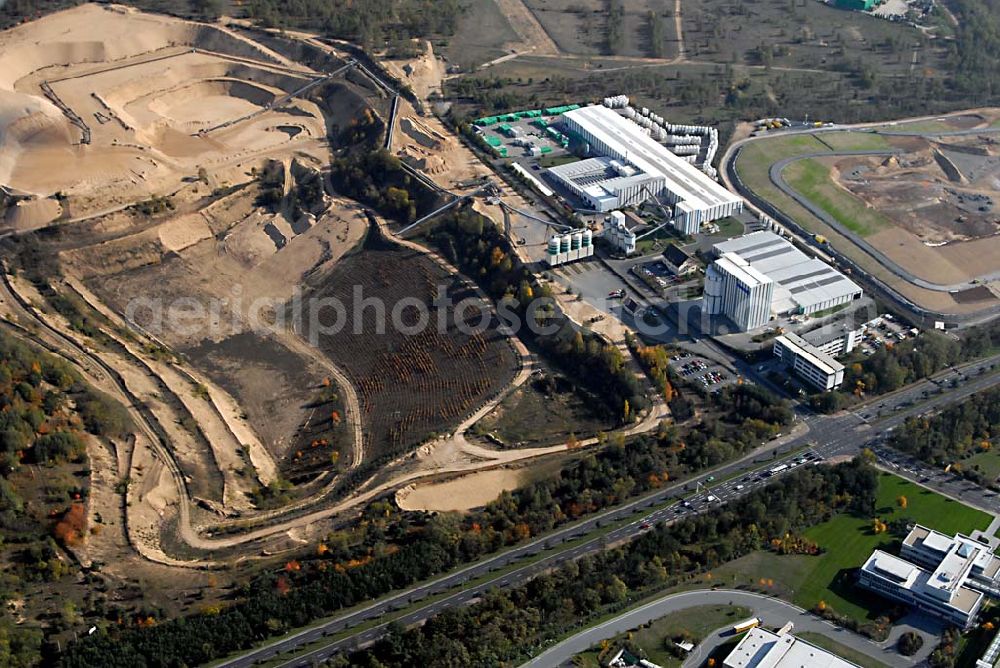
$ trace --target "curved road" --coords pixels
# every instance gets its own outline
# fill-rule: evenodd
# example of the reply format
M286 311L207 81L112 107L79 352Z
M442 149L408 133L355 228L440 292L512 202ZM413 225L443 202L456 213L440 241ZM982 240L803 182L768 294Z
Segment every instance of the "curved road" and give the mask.
M976 287L977 283L969 281L953 284L941 284L928 281L917 276L901 266L870 244L862 237L846 227L824 209L789 185L784 178L783 172L792 163L808 159L836 157L867 156L890 156L902 154L902 150L872 151L827 151L810 153L786 158L770 165L769 178L776 187L825 223L845 237L893 273L907 281L925 289L943 292L952 292ZM988 282L1000 278L1000 271L977 277L977 282Z
M545 668L568 665L574 655L585 651L601 642L660 618L695 606L712 605L734 605L749 608L767 627L780 627L790 621L794 624L793 633L816 632L894 668L908 668L918 663L930 654L936 644L936 638L925 631L916 631L925 637L921 651L915 657L904 657L897 652L893 642L878 643L825 621L799 607L778 599L747 591L720 589L703 589L667 595L596 626L587 629L551 647L524 664L520 668ZM729 628L714 632L695 649L683 666L698 665L718 646L732 638Z
M743 182L736 170L735 166L743 147L751 142L765 140L774 135L746 137L728 145L720 161L720 177L727 188L742 195L748 201L750 208L759 214L775 218L784 226L812 245L816 245L811 234L788 215L755 192ZM960 314L937 312L918 305L881 280L871 275L858 266L855 260L834 248L823 248L823 252L830 253L849 266L861 273L885 296L906 312L910 312L915 320L927 324L932 320L939 320L967 326L982 322L1000 313L1000 306L989 308L970 314ZM784 131L779 136L817 135L829 132L855 131L896 136L964 136L1000 132L1000 128L987 128L939 132L909 132L904 129L906 124L937 119L966 112L905 119L898 122L900 130L886 130L886 123L874 123L839 125L821 129L807 128ZM893 262L886 266L891 272L895 266ZM908 280L906 275L894 274L903 280Z

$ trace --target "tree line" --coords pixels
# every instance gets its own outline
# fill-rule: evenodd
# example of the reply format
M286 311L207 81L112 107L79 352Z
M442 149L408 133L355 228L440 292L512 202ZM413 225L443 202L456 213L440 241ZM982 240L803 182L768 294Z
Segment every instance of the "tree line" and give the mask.
M540 284L529 269L519 259L508 239L494 223L468 206L442 216L427 235L427 241L467 275L475 279L493 299L513 309L523 324L533 313L537 320L553 330L550 334L535 331L529 326L519 326L517 333L527 344L535 347L566 374L576 386L590 394L590 407L598 413L607 416L619 416L623 422L631 421L639 411L648 406L648 401L619 349L601 338L574 325L554 304L553 296L549 288ZM531 307L534 299L539 299L537 311Z
M598 436L604 447L566 464L557 474L503 494L482 509L468 514L405 512L382 500L367 506L351 531L333 532L306 553L240 587L235 600L214 610L144 628L103 624L101 631L70 646L60 662L67 667L201 664L249 647L255 642L312 622L339 609L375 598L547 532L570 521L653 490L749 451L761 440L760 429L773 430L777 427L760 419L781 403L746 386L716 396L721 416L682 426L663 424L658 431L627 442L622 434ZM792 530L797 515L769 519L777 536ZM109 619L118 613L109 609Z
M978 394L965 401L951 405L942 411L930 417L919 416L910 418L894 432L889 442L892 447L941 468L951 465L951 471L984 486L997 487L996 480L982 473L978 465L968 465L962 461L979 453L991 451L997 436L996 428L1000 423L1000 389L994 388Z
M66 362L29 346L0 331L0 545L4 552L0 600L8 601L24 596L23 588L30 583L54 583L74 572L73 559L63 552L84 540L87 532L88 477L76 475L87 470L86 433L120 439L131 431L131 422L120 404L84 384L79 376ZM27 666L40 662L43 632L52 633L65 627L59 616L16 624L6 605L0 615L0 665Z
M858 459L835 467L810 467L754 492L739 501L667 526L662 523L625 546L585 557L538 576L519 587L491 590L474 606L447 609L419 627L408 630L396 627L369 649L333 658L331 667L381 668L395 666L437 666L460 665L493 666L516 664L543 649L550 641L608 614L618 611L658 590L683 583L722 564L784 540L841 512L869 513L874 506L878 478L873 470Z

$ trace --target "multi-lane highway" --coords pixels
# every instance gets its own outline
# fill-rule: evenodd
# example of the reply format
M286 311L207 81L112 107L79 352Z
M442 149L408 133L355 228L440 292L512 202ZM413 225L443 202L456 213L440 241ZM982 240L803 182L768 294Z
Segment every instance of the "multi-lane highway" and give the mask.
M790 465L779 476L799 466L834 457L853 455L865 447L885 453L882 443L885 435L909 417L934 410L1000 383L1000 355L941 374L870 402L855 411L831 416L804 414L798 419L808 427L807 433L766 443L751 455L558 530L501 554L492 556L431 581L376 601L372 604L218 664L230 668L243 668L315 645L311 650L277 665L288 666L310 666L333 655L370 643L383 635L389 623L380 621L386 614L406 608L433 595L435 601L408 611L394 620L404 625L418 624L451 607L469 604L490 588L518 586L546 569L642 534L658 521L670 522L693 512L700 512L740 496L775 479L766 472L783 464ZM955 496L951 479L921 476L925 484ZM983 496L966 501L991 512L1000 512L998 497ZM368 622L368 627L353 634L343 632ZM607 525L632 520L607 532ZM530 557L537 558L519 567L516 563ZM333 635L342 636L324 643L323 638ZM604 527L605 532L586 537ZM502 568L504 573L488 577Z

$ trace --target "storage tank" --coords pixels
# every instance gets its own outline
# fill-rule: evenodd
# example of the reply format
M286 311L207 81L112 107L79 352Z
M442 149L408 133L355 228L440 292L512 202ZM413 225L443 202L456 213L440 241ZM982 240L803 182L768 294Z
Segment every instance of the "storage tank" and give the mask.
M553 235L550 239L548 243L548 255L552 258L559 254L560 243L560 239L559 235Z
M641 115L644 117L648 117L648 116L650 112L648 108L644 107L641 110Z
M592 246L593 232L588 229L583 232L582 239L582 248L588 248Z
M697 145L678 145L671 148L672 152L676 155L684 156L697 155L700 149Z
M560 253L568 253L570 250L571 238L569 234L559 237Z
M582 232L574 232L571 237L571 250L577 250L581 247L582 243L583 236Z

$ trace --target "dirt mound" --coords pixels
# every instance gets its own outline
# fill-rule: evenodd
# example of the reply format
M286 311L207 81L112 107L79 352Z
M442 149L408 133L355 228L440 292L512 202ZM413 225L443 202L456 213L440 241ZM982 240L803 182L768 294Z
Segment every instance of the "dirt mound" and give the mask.
M57 219L62 214L62 208L56 200L48 198L34 198L20 201L13 206L8 208L5 215L5 222L14 229L21 230L27 230L39 228Z

